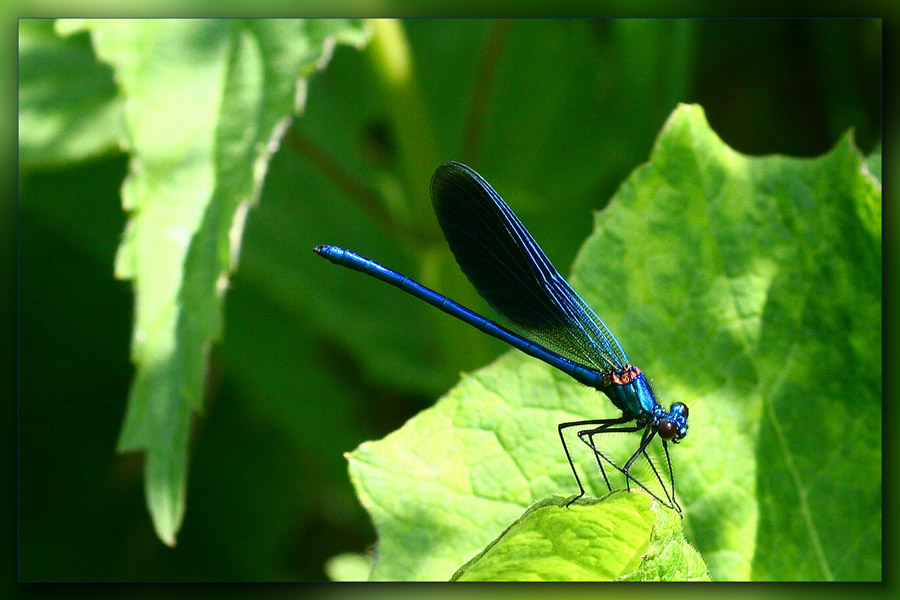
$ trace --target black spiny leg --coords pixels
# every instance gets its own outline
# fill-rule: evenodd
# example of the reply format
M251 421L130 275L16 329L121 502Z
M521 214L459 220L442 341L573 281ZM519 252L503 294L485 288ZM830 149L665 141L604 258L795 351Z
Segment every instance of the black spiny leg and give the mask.
M579 487L579 494L567 502L567 507L583 496L585 492L570 454L562 431L572 427L595 426L593 429L578 432L579 437L584 443L584 434L592 441L585 443L593 449L605 481L608 487L611 487L599 458L599 454L593 444L592 436L598 433L617 431L635 431L639 428L632 427L622 428L613 427L633 420L624 416L616 419L605 419L587 420L562 423L558 425L558 433L568 461L573 474Z
M644 426L635 426L615 427L627 421L622 419L587 421L569 423L560 425L560 435L562 439L562 429L572 426L597 424L594 429L578 431L579 438L593 450L599 467L608 488L612 489L602 462L605 462L623 474L626 480L626 489L630 490L630 485L632 481L649 494L665 505L676 510L681 514L681 508L675 499L674 486L674 480L666 440L662 440L669 468L669 472L672 489L671 495L656 466L645 451L656 435L656 431L652 427ZM644 429L639 447L624 465L620 466L608 456L598 450L592 436L605 433L630 433ZM630 474L631 466L639 455L643 455L665 495L665 500L659 496ZM584 494L584 490L572 465L573 472L582 492L566 505L572 503ZM571 466L573 462L566 452Z

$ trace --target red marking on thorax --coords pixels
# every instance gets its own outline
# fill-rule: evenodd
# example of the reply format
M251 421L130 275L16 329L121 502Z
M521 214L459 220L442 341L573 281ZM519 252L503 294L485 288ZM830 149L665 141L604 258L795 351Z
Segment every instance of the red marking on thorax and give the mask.
M605 375L603 381L604 388L614 384L623 385L627 385L631 383L641 374L641 370L637 367L632 365L626 365L624 370L620 372L611 372Z

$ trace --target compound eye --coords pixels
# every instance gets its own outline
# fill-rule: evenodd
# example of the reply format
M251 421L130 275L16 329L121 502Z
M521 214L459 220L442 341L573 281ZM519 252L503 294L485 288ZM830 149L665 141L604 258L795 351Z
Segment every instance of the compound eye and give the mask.
M671 406L670 413L682 414L686 419L689 415L688 406L680 402L676 402Z
M659 436L663 439L667 440L671 439L676 435L677 431L677 427L671 421L665 420L659 423L657 427L657 432Z

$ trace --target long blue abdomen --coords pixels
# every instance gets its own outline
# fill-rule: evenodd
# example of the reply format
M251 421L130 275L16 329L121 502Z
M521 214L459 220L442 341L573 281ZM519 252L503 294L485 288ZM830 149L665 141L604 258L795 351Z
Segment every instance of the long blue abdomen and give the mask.
M602 390L603 386L604 374L596 370L586 367L541 346L513 332L419 283L372 260L346 249L330 245L321 245L313 249L317 254L333 263L361 272L392 285L471 325L483 332L501 340L522 351L551 365L584 384Z

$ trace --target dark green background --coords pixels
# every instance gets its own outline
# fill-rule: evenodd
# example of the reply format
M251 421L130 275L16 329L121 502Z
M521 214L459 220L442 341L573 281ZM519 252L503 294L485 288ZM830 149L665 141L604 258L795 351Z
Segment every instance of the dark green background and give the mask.
M317 242L347 245L418 277L422 252L443 252L437 229L418 231L385 217L378 174L397 169L397 132L389 96L376 87L368 54L340 46L326 71L312 77L305 114L296 120L272 163L260 204L250 212L239 267L226 300L225 339L212 351L205 416L195 423L185 523L175 550L164 547L155 536L144 503L140 457L114 454L132 371L128 356L132 310L129 284L112 279L113 259L126 218L118 198L127 158L114 153L75 163L44 165L21 162L19 214L19 578L27 580L188 579L324 579L323 562L341 551L364 552L375 541L371 524L352 494L342 454L366 439L382 438L456 382L458 371L476 369L505 348L396 292L328 266L310 251ZM647 158L655 135L678 102L701 103L715 132L742 153L814 156L827 151L850 126L864 154L881 140L881 30L879 21L846 20L552 21L406 21L422 97L435 130L431 145L440 160L466 160L500 189L563 273L591 228L590 210L602 208L626 175ZM458 273L439 276L440 289L483 309ZM428 210L427 180L415 200Z

